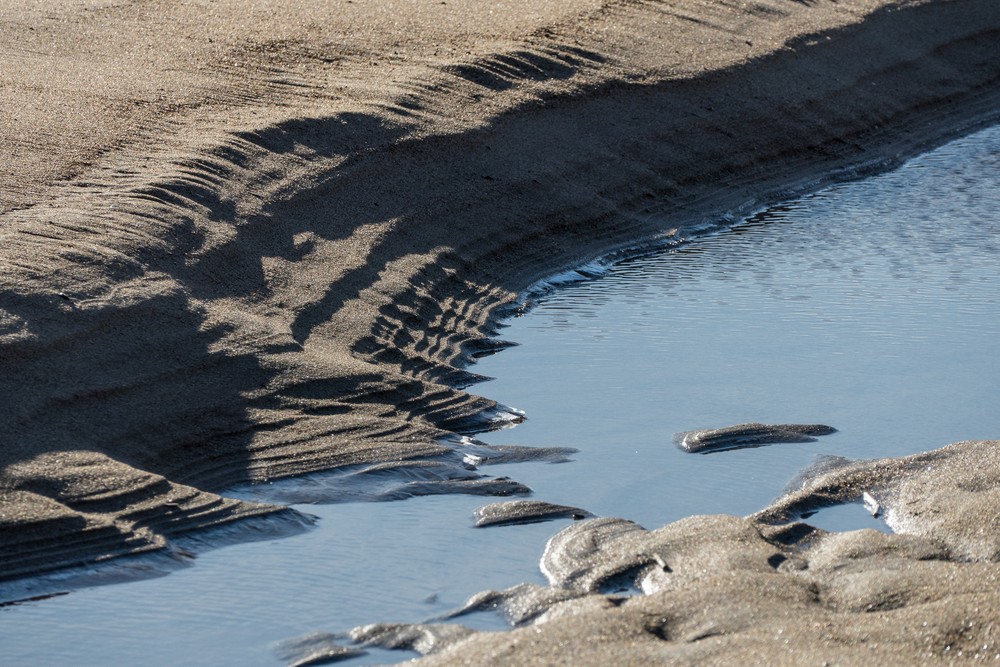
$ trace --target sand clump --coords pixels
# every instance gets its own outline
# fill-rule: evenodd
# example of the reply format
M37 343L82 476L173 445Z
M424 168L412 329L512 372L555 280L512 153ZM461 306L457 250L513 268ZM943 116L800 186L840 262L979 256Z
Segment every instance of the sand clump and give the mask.
M1000 628L995 621L1000 610L1000 532L995 525L999 441L969 441L911 457L857 462L822 472L751 517L694 516L651 531L619 518L600 518L572 524L550 539L540 564L550 586L523 584L504 591L484 591L448 617L455 619L476 611L497 610L516 628L510 632L434 631L441 640L432 645L398 645L430 656L418 664L437 665L486 664L732 664L744 660L769 664L942 664L995 661L1000 653ZM797 517L834 504L858 502L863 489L871 489L881 497L893 535L870 529L829 533ZM391 626L394 636L421 636L439 626Z
M179 534L285 510L279 505L226 499L228 486L318 471L405 461L458 461L468 454L457 437L517 416L461 388L478 380L468 364L505 344L495 339L497 317L509 312L519 293L540 278L641 240L678 238L725 223L725 217L827 181L880 169L994 118L1000 97L1000 8L993 0L925 1L600 2L420 3L237 2L112 4L98 0L33 1L3 7L0 227L0 579L164 548ZM662 642L622 613L629 608L590 594L574 610L605 619L596 637L609 656L625 644L660 651ZM777 574L733 567L696 595L768 589ZM752 656L773 650L772 635L729 628L716 640ZM993 541L969 528L946 547L953 557L984 558ZM981 515L994 506L988 475L963 492ZM570 640L573 615L551 624L547 642ZM858 639L860 630L846 622L808 632ZM900 523L951 530L953 518L928 524L897 507ZM791 627L809 615L776 613L762 628ZM926 621L947 635L938 617L928 605ZM938 503L932 480L919 491ZM781 592L809 606L805 592Z

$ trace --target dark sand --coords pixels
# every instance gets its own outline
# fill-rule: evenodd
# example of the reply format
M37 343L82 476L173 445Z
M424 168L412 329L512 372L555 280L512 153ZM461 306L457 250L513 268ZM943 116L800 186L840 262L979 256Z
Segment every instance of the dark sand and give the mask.
M96 0L26 1L0 7L0 157L0 499L0 579L161 548L172 536L282 509L218 496L229 485L355 464L448 459L455 449L440 437L477 427L494 403L456 388L474 379L463 367L492 345L493 323L520 291L541 277L644 238L686 234L711 221L851 173L879 169L995 118L1000 105L1000 5L994 0L931 1L845 0L542 2L418 1L113 3ZM908 518L907 536L832 535L798 557L756 518L695 518L663 529L694 569L658 592L621 605L591 593L546 614L551 622L498 636L476 636L436 659L450 663L596 663L649 660L792 663L890 661L995 654L997 494L1000 466L987 443L946 459L959 486L935 475L914 477L903 464L892 488L919 485L929 506Z

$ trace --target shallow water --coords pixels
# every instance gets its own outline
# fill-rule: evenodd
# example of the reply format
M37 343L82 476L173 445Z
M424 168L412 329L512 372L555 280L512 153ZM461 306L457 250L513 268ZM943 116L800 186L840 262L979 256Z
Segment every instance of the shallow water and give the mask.
M612 266L606 276L545 294L527 316L512 320L502 336L522 344L480 361L474 371L498 378L473 389L528 413L524 425L483 436L487 442L578 447L572 463L495 466L482 472L510 476L533 487L537 499L583 507L599 515L628 517L650 528L695 513L749 513L766 505L804 467L821 454L860 458L905 455L968 438L1000 438L1000 413L995 409L1000 341L1000 128L993 128L912 161L895 173L840 186L769 210L725 233ZM416 498L402 502L295 506L320 518L316 529L293 537L231 546L200 554L193 565L154 579L85 589L47 600L0 608L0 648L8 665L278 665L275 643L316 631L339 631L373 621L423 621L458 606L476 591L543 579L536 567L546 539L570 521L473 530L471 512L495 498L452 495ZM702 455L685 454L671 443L675 432L747 422L826 422L840 431L816 441ZM825 510L809 520L832 530L881 525L859 505ZM500 628L499 618L480 614L461 619L465 624ZM410 657L374 652L353 665Z
M867 458L911 454L965 439L1000 438L1000 413L995 406L1000 378L1000 128L993 128L915 159L896 172L834 187L761 213L727 232L613 266L603 278L573 284L543 296L528 316L512 320L502 336L522 344L478 363L476 371L498 379L476 389L525 411L529 419L514 430L492 435L490 442L523 441L541 445L562 444L581 448L574 464L554 471L525 468L517 476L547 501L579 505L599 515L624 516L651 527L695 513L747 513L767 505L801 469L821 455ZM684 453L670 444L673 433L749 422L830 424L840 431L807 444L787 444L702 455ZM878 526L860 506L818 514L816 521L830 528Z

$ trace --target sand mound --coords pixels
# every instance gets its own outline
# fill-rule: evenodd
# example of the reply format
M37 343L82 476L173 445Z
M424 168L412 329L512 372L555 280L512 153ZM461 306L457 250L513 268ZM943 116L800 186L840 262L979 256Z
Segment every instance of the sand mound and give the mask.
M997 523L1000 442L980 441L955 444L932 452L903 458L856 462L819 474L753 517L694 516L651 531L623 519L604 518L573 524L550 539L541 563L551 587L526 586L480 594L455 616L493 606L501 610L519 628L507 633L453 631L446 642L413 649L434 654L421 665L487 664L783 664L950 664L963 661L994 661L1000 650L998 567L1000 539ZM895 535L868 529L832 534L795 520L798 514L836 503L858 502L865 491L879 496Z

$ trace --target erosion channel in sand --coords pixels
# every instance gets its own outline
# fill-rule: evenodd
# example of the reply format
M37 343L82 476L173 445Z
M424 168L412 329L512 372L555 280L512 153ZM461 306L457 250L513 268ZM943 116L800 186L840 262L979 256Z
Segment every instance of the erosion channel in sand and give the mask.
M81 1L29 2L0 9L4 41L3 187L0 195L0 416L5 427L0 455L0 577L8 579L135 553L161 551L180 535L254 516L296 517L281 507L219 496L229 486L344 466L423 460L430 466L462 456L447 438L482 425L482 414L503 415L494 403L457 388L473 379L463 367L491 344L496 318L534 280L641 238L678 235L856 169L880 168L988 120L998 107L998 9L993 1L803 3L775 0L741 7L711 3L512 3L489 16L483 3L347 5L304 2L278 8L231 2L149 8Z

